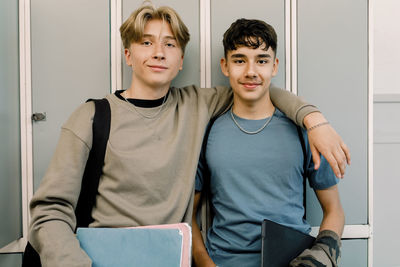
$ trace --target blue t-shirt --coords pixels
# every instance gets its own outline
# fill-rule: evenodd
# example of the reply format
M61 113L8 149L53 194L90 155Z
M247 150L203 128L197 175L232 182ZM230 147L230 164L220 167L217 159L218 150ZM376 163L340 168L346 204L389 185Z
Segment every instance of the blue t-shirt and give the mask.
M213 223L207 234L206 246L209 254L216 264L220 266L260 266L261 234L261 224L264 219L268 219L306 233L310 232L310 226L303 218L304 213L303 200L303 173L305 172L311 187L315 189L325 189L337 184L338 180L326 160L322 157L320 169L315 172L306 132L303 131L306 149L306 171L303 166L304 158L303 151L296 127L283 113L276 109L272 119L265 129L254 135L249 135L241 131L234 123L229 112L225 113L215 121L210 131L209 136L200 160L196 178L196 191L203 190L205 168L209 168L210 178L211 204L214 214ZM248 120L235 116L239 124L248 131L254 131L258 129L264 124L266 120Z

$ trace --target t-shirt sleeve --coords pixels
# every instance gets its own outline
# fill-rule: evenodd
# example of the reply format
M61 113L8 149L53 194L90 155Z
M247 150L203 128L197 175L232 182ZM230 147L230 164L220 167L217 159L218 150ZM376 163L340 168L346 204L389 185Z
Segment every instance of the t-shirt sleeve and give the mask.
M303 130L303 134L305 142L307 155L307 167L305 171L311 188L318 190L326 189L339 183L339 179L335 175L327 160L321 155L321 161L319 169L317 170L314 169L314 164L312 160L312 156L308 141L307 134L305 130Z
M207 126L207 127L203 140L202 147L197 168L195 182L195 191L203 191L204 185L207 182L209 183L209 178L208 181L205 179L210 176L209 168L208 167L206 157L206 150L208 143L208 137L212 127L214 120L212 120Z
M195 184L195 191L202 191L203 189L204 177L206 170L206 165L205 158L203 152L204 152L202 149L200 156L196 173Z
M310 185L313 189L318 190L326 189L337 184L338 184L339 180L335 175L326 159L321 155L321 162L320 167L318 170L314 170L314 165L312 161L311 165L308 169L308 173L309 181Z

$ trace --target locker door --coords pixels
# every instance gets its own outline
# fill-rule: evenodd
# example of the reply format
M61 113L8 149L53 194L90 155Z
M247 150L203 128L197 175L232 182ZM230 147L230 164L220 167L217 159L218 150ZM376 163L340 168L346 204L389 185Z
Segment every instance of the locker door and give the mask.
M368 218L368 137L369 110L368 63L368 1L364 0L352 1L341 0L329 1L307 0L297 2L297 64L298 94L305 97L310 102L317 105L352 150L352 165L348 167L345 179L340 182L339 188L346 217L346 225L354 225L358 228L369 223ZM357 240L344 240L343 245L341 266L367 266L367 238ZM322 212L314 194L310 189L307 201L307 218L312 226L319 226L322 216ZM355 232L350 230L349 235Z
M3 37L0 43L0 126L1 124L0 136L0 211L2 215L0 222L0 266L20 266L21 256L17 254L2 254L10 251L6 246L22 237L22 213L21 190L21 160L20 126L19 63L18 10L18 5L17 1L11 0L0 1L0 36Z
M45 120L33 121L34 188L37 188L46 170L58 139L61 126L75 108L89 98L100 98L110 92L110 54L109 0L75 0L69 1L31 0L31 7L32 99L32 112L46 114Z

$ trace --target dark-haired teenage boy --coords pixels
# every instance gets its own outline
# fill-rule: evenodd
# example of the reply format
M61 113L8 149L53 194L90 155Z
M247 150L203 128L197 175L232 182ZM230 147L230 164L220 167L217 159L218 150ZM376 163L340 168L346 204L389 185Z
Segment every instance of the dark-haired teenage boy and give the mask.
M261 267L261 223L265 218L306 233L310 233L311 227L303 217L303 172L307 177L310 185L315 191L323 211L323 218L318 236L312 248L304 251L301 255L292 261L291 266L336 266L340 253L340 239L344 225L344 215L339 196L337 185L338 181L326 160L322 158L321 165L318 170L314 169L306 133L302 131L306 146L306 159L304 154L296 125L281 112L271 101L269 93L271 78L277 74L279 62L276 56L277 37L273 27L263 21L255 20L239 19L225 32L223 41L225 56L221 61L222 72L229 78L234 96L234 103L231 109L216 119L212 125L207 139L205 139L197 173L194 209L192 220L193 232L193 257L197 266L246 267ZM202 192L209 185L212 211L214 215L211 227L208 231L205 248L196 220L196 214Z

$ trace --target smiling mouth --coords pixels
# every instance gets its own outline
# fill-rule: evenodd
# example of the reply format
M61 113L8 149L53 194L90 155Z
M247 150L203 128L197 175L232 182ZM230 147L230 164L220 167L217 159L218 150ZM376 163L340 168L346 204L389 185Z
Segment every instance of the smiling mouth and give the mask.
M158 65L149 65L150 68L155 71L162 71L168 69L167 67Z
M250 89L256 88L258 86L262 84L260 83L241 83L243 87Z

